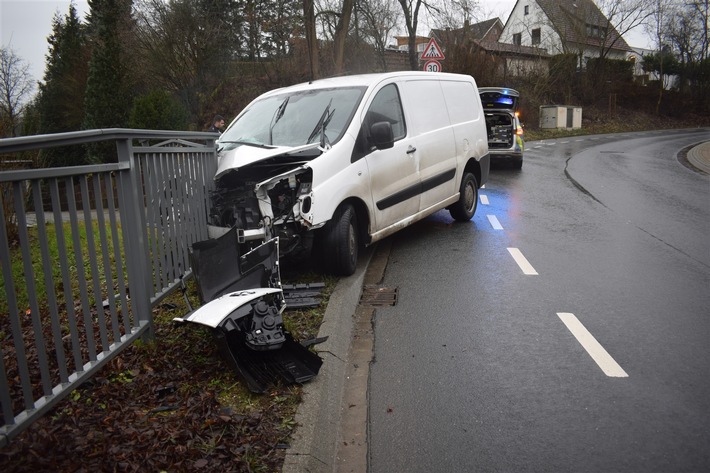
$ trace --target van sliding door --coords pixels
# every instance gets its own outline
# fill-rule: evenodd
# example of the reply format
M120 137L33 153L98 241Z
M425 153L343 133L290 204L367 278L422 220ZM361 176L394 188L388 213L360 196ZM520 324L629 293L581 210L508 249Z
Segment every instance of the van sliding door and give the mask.
M456 193L459 189L455 181L456 173L456 160L455 139L440 81L436 80L411 80L404 83L402 89L405 107L405 112L416 153L416 160L418 164L421 187L420 211L425 210L442 202Z

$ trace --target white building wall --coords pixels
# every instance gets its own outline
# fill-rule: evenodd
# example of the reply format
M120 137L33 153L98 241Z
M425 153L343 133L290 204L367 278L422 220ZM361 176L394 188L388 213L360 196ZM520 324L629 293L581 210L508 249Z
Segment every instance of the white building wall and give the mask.
M501 35L500 42L513 44L513 34L521 33L521 46L535 46L545 49L549 55L561 54L565 52L559 35L552 26L549 19L535 0L518 0L515 5ZM588 58L600 57L600 48L567 44L567 52L579 54L581 49L582 64L579 65L583 67ZM607 53L607 59L626 59L626 52L612 50ZM532 44L532 31L538 27L541 31L540 44ZM524 14L526 5L528 9L528 14Z
M511 13L502 33L499 41L503 43L513 44L513 35L517 33L521 33L521 46L533 46L543 48L551 55L559 54L563 52L562 44L559 36L555 30L550 26L549 20L535 0L518 0ZM541 32L540 44L532 44L532 30L540 28ZM528 6L528 14L525 14L525 7Z

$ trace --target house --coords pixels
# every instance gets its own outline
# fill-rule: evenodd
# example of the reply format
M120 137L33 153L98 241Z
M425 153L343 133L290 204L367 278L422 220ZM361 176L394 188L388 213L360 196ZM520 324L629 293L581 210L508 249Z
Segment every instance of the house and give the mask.
M400 51L409 51L409 36L395 36L396 44L392 47ZM418 54L420 55L423 53L426 46L431 38L423 36L416 36L415 41L415 46Z
M437 29L431 30L430 36L435 38L444 51L454 45L465 46L471 54L483 54L494 68L497 74L502 78L534 72L547 73L549 56L545 50L537 47L500 43L499 39L503 31L504 25L498 17L471 25L466 22L462 28L441 30Z
M641 85L647 85L652 76L657 79L656 74L647 72L643 70L643 56L653 54L653 50L641 48L631 48L626 57L627 60L633 63L633 76L635 81Z
M452 45L459 44L463 41L478 40L497 41L503 29L503 25L499 18L496 18L479 23L470 25L467 20L462 28L452 29L431 29L429 36L417 36L415 39L416 50L420 57L432 37L436 40L438 45L445 51L447 45ZM408 46L409 36L395 36L396 44L391 47L400 51L408 51L409 45Z
M544 49L551 55L566 53L575 53L579 58L579 67L583 68L589 58L604 57L611 59L626 59L628 53L631 49L615 28L592 0L518 0L505 24L499 42L522 46L530 46Z
M546 75L549 70L549 61L550 57L544 49L538 47L517 45L499 42L497 41L475 40L474 43L478 49L483 52L488 56L496 59L498 66L497 71L504 80L509 77L514 76L526 75L532 73L536 73L542 75Z
M435 38L439 44L443 45L450 44L455 44L463 38L474 40L489 41L498 41L503 29L503 24L498 17L471 25L466 21L462 28L454 29L432 29L429 36Z

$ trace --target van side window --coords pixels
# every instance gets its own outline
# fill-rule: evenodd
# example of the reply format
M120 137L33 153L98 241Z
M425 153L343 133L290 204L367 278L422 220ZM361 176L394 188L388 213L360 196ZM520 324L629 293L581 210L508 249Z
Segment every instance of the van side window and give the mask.
M400 97L397 88L394 84L389 84L379 91L373 100L366 114L365 119L366 129L369 130L372 125L378 122L387 121L391 123L395 142L405 136L406 130L402 108Z
M368 110L365 115L351 158L351 162L355 162L370 153L375 148L370 146L369 139L370 130L372 125L379 122L386 121L390 123L392 127L393 135L395 141L403 138L406 134L406 128L400 96L397 87L393 84L389 84L381 89L374 98Z

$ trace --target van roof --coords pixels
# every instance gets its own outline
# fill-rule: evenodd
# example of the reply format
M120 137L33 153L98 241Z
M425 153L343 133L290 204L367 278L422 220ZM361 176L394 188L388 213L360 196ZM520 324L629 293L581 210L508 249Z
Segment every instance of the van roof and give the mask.
M435 77L440 79L457 80L474 80L470 75L447 73L436 73L420 71L396 71L398 72L362 74L318 79L310 82L306 82L289 86L271 91L271 93L281 93L288 90L293 90L317 88L340 87L368 87L387 79L403 77L420 78L430 78Z

